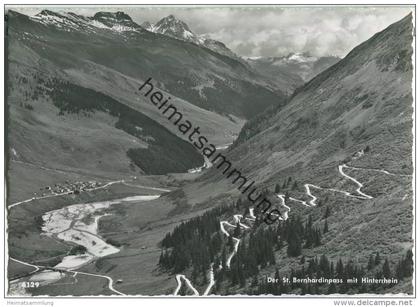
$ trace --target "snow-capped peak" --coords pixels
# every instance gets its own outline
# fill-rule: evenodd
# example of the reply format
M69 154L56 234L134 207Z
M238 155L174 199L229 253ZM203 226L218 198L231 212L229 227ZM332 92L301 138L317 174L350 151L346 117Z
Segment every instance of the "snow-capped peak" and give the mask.
M176 19L174 15L170 15L163 18L154 25L148 26L146 23L146 29L153 32L170 36L179 39L196 43L198 43L198 38L190 29L188 25L184 22L180 20Z
M143 31L143 28L141 27L132 20L130 16L121 11L115 12L98 12L92 17L87 17L69 12L60 13L49 10L44 10L31 18L34 20L47 25L52 25L65 31L71 31L75 30L87 32L95 31L99 29L106 29L118 32L132 31L139 32Z
M92 20L99 22L112 29L119 32L126 31L137 31L143 28L133 21L130 16L125 13L121 11L117 12L98 12L93 16Z
M150 22L146 21L144 22L140 25L140 26L149 31L153 32L153 26Z
M32 17L31 18L41 23L46 24L53 25L59 28L65 29L66 31L70 31L73 29L77 30L81 28L83 24L84 24L90 20L83 16L72 13L59 13L49 10L44 10Z
M96 13L93 17L93 19L98 20L104 19L107 20L111 20L120 22L127 21L132 21L131 17L127 14L121 11L116 11L118 12L100 12Z
M206 34L201 35L197 35L191 31L188 25L184 22L178 19L174 15L170 15L163 18L155 24L151 24L146 21L141 26L148 31L165 35L181 40L193 43L207 48L211 50L220 54L234 58L238 58L235 54L221 42L212 39Z
M246 60L258 60L264 58L261 56L252 56L244 57L246 56L242 57Z
M292 53L287 56L287 58L289 61L300 62L298 63L310 62L314 62L319 59L318 58L310 55L307 53L301 53L297 52L299 53Z

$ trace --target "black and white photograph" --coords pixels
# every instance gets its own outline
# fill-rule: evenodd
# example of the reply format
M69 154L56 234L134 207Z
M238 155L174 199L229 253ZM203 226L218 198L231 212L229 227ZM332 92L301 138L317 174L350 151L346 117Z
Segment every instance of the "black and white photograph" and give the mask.
M259 4L67 4L5 4L4 9L4 297L12 303L13 299L116 298L112 305L121 305L120 298L275 298L280 305L283 299L292 298L297 305L311 298L398 298L404 307L415 298L415 4L325 4L321 5Z

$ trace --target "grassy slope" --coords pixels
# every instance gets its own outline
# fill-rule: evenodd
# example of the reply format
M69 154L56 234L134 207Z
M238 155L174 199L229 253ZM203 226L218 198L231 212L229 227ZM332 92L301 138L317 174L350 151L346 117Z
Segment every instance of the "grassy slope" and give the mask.
M411 57L411 19L407 17L356 48L344 59L303 86L282 110L267 115L264 119L256 118L240 134L245 135L248 127L250 133L230 151L229 155L235 166L261 185L273 189L275 184L281 183L290 176L298 182L298 189L291 192L293 196L309 201L305 193L303 183L312 183L320 186L340 188L355 192L357 186L338 174L338 165L369 144L370 151L357 160L351 161L349 165L371 168L382 168L397 173L412 174L412 111L411 82L412 78ZM301 212L305 216L310 213L319 219L328 204L334 213L329 222L330 230L323 247L311 251L304 251L308 256L325 253L336 261L340 257L349 259L357 255L357 261L366 261L370 253L378 251L394 265L412 244L412 190L410 177L391 176L371 171L363 170L347 172L364 184L366 193L375 196L373 200L358 201L333 193L316 190L312 192L320 199L321 206L309 209L294 202L286 203L295 212ZM200 181L185 188L186 197L191 204L204 203L211 204L224 193L237 193L236 189L215 170L203 175ZM277 254L280 271L284 273L294 266L298 266L298 261L284 257L284 251ZM411 291L410 285L406 284L398 290ZM273 273L274 268L268 268L267 273ZM319 220L320 227L324 221Z
M68 52L70 48L65 47L65 43L81 37L70 34L68 40L61 40L63 33L24 19L11 19L8 44L9 74L10 133L9 138L10 146L16 153L10 150L11 159L23 160L44 167L63 169L94 177L118 178L122 176L138 173L138 169L127 156L127 151L131 148L147 148L148 143L114 127L117 119L102 113L89 114L91 116L75 115L57 116L58 111L51 104L48 98L41 95L34 98L37 86L44 86L39 79L47 80L52 77L71 82L103 93L144 114L180 137L183 137L167 119L145 98L138 93L137 88L143 82L140 78L131 77L105 65L98 64L74 52ZM242 119L232 117L232 119L204 109L171 95L174 102L185 117L201 128L202 134L207 136L214 144L226 144L234 139L243 123ZM24 176L17 180L25 185L33 185L36 189L51 181L40 182L36 180L32 183L26 181L36 179L28 173L14 173L12 168L11 177ZM11 189L13 193L25 193L20 196L15 195L18 200L26 194L20 185ZM55 174L54 178L59 182L67 180L68 176ZM98 39L112 45L112 40L108 37L99 35ZM50 38L48 47L37 31ZM31 105L33 110L25 109L24 105ZM122 38L114 37L114 43Z

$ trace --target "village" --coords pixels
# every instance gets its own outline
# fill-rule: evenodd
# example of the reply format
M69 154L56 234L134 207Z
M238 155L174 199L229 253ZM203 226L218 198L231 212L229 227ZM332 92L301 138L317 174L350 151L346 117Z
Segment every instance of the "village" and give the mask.
M97 188L103 185L103 183L96 181L81 181L73 182L65 181L65 183L57 183L51 186L41 187L39 193L35 192L34 195L37 196L43 196L61 194L65 193L72 194L78 194L83 191L88 191L88 190Z

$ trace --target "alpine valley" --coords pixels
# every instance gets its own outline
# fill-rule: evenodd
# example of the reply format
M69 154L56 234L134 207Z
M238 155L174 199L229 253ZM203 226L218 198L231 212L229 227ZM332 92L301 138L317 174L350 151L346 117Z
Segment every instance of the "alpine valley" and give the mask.
M165 295L199 295L412 294L413 171L412 16L408 15L354 48L342 59L335 56L316 57L308 53L297 52L275 57L243 57L228 48L230 42L220 42L206 35L198 35L185 22L170 15L153 24L145 20L139 24L124 12L98 12L92 16L46 10L32 16L9 10L6 17L7 81L6 128L8 253L8 296ZM279 210L278 221L269 225L264 222L264 211L222 172L228 164L208 160L138 89L149 77L171 102L213 143L228 163L254 182L255 188Z

